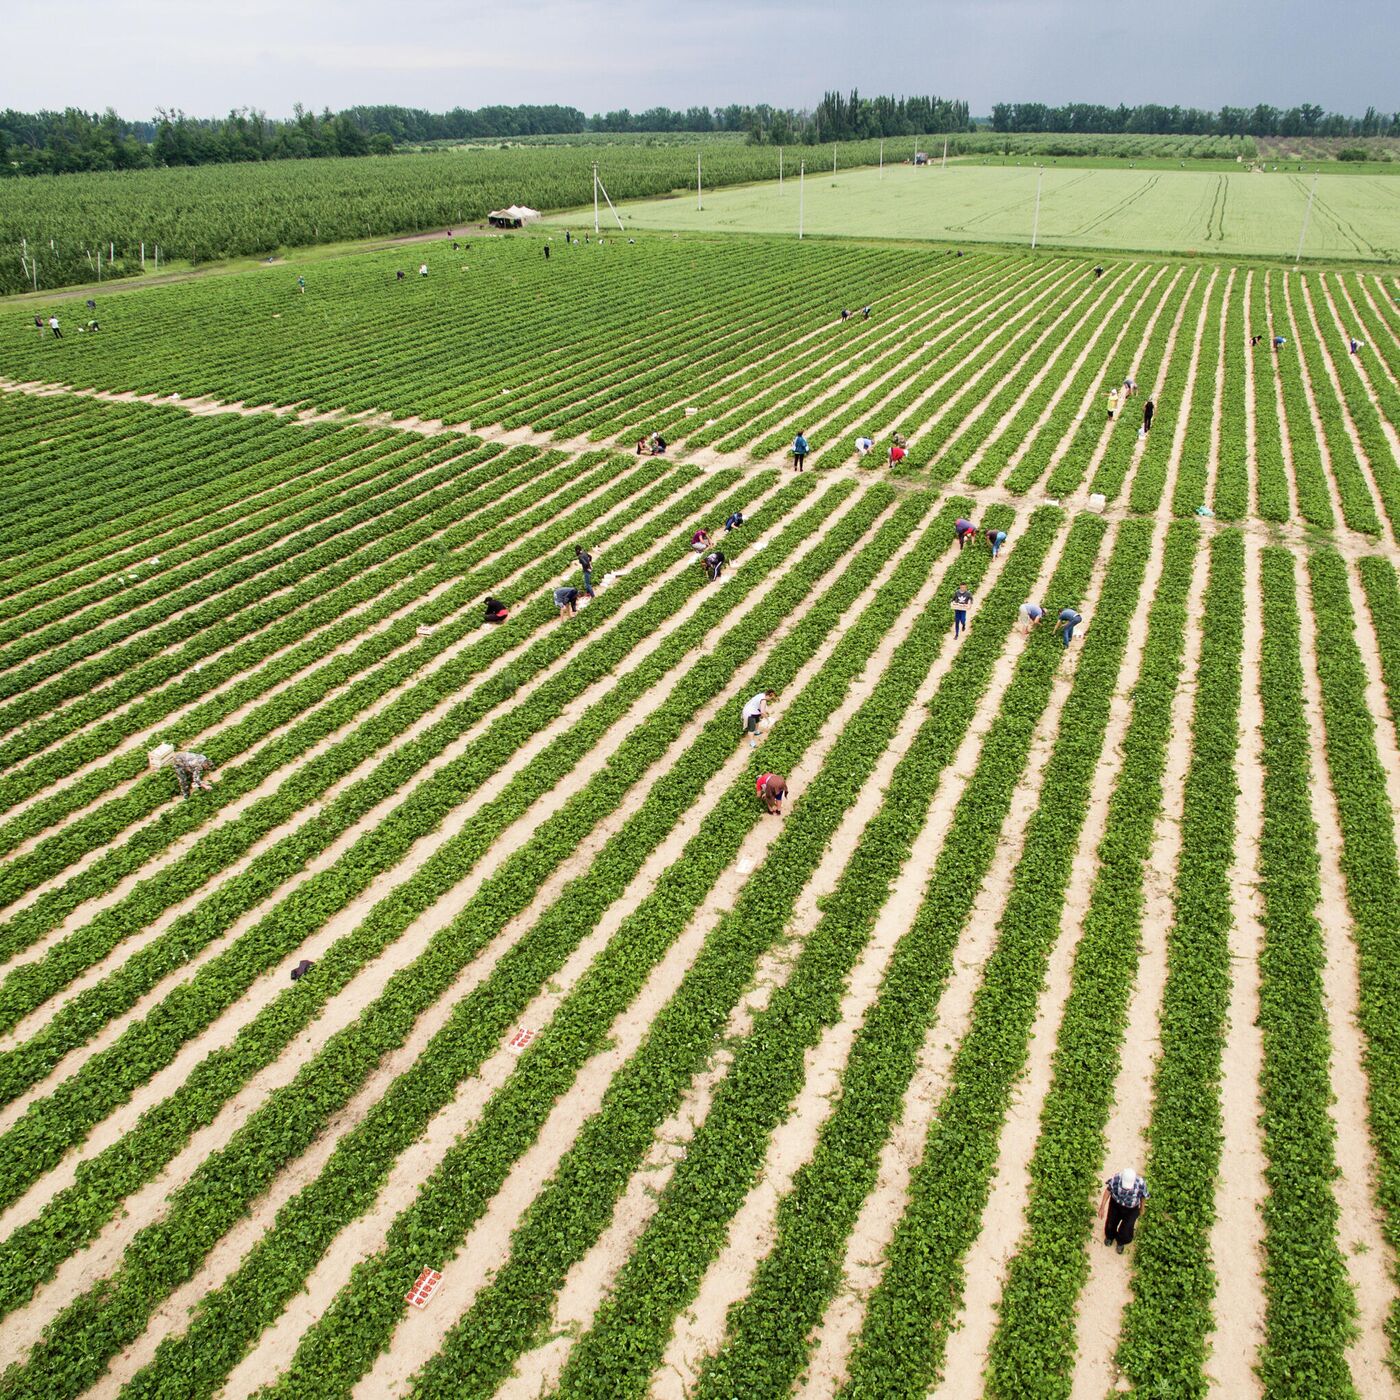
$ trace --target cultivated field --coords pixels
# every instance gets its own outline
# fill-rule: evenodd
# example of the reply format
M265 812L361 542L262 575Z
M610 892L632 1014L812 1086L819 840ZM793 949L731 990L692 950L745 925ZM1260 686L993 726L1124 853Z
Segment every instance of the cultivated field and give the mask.
M350 259L223 278L99 298L100 330L47 335L12 314L0 345L0 1365L0 1397L835 1396L1396 1396L1400 884L1394 813L1400 798L1400 313L1394 276L1208 264L1007 254L690 236L564 244L537 236ZM1152 1190L1136 1240L1121 1258L1094 1236L1101 1182L1131 1161ZM161 740L215 759L217 783L184 803L146 755ZM597 599L561 620L551 590L579 579L574 544L594 550ZM1071 645L1018 619L1026 599L1084 615ZM779 694L755 748L739 735L742 702L766 687ZM688 544L702 524L731 564L710 584ZM753 794L761 773L786 775L790 810L769 817ZM1000 553L952 538L959 514L1009 536ZM949 602L958 583L973 588L970 630L954 640ZM1140 391L1111 422L1104 394L1131 373ZM785 448L805 428L812 469L793 474ZM405 1301L424 1268L442 1275L424 1308ZM881 465L896 431L912 445L897 474ZM659 429L671 453L638 457L634 439ZM481 620L488 592L511 605L502 627Z
M1091 169L1052 165L1046 157L1037 239L1040 246L1243 255L1292 255L1297 251L1312 175L1238 170ZM1023 167L950 163L947 168L900 166L832 172L830 152L807 152L803 222L806 235L1030 243L1039 169L1028 156ZM1385 175L1333 174L1321 179L1303 251L1313 258L1400 260L1400 182ZM622 210L628 229L671 229L796 234L799 214L795 156L781 189L773 182L707 193L700 212L693 196L629 203Z

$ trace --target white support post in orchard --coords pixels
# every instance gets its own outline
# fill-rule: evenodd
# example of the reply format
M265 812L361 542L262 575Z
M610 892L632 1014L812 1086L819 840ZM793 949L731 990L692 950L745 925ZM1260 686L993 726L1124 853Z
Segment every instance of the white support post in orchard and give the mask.
M945 136L943 147L942 164L942 170L946 172L946 166L948 146L948 138Z
M779 147L779 188L781 193L783 185L783 174L784 148Z
M833 163L832 172L834 176L837 171L837 143L833 141Z
M593 162L593 193L594 215L594 233L596 236L599 232L598 180L598 171L597 162Z
M799 180L799 224L798 235L800 241L804 236L804 210L805 188L805 160L800 163Z
M697 211L703 211L702 175L701 156L697 150Z

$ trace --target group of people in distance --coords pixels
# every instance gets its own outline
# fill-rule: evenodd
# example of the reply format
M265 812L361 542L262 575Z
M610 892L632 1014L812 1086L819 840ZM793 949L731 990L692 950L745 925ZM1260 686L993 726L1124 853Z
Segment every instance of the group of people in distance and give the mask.
M667 443L663 435L658 432L654 432L637 440L635 450L636 455L666 455Z
M1138 394L1137 382L1129 375L1123 381L1121 387L1110 387L1107 397L1107 416L1110 421L1114 421L1119 410L1126 405L1128 400ZM1155 403L1149 398L1144 405L1142 420L1139 436L1144 438L1150 431L1155 411Z
M970 520L960 517L955 522L954 527L960 553L980 536L985 539L994 560L1007 539L1006 532L995 528L980 530ZM968 628L968 615L973 603L973 593L965 581L955 591L950 604L954 619L953 636L957 639ZM1058 614L1058 626L1064 648L1069 648L1075 628L1084 621L1074 605L1065 605ZM1045 619L1046 613L1041 605L1028 601L1020 605L1019 615L1025 621L1028 634Z

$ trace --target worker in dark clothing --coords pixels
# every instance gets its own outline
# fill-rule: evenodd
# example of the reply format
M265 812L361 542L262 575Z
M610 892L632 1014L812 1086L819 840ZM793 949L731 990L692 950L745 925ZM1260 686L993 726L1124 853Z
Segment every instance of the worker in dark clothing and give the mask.
M728 532L743 525L744 523L744 518L741 512L736 510L727 517L724 528Z
M314 968L314 962L308 959L302 959L298 963L292 970L290 976L293 981L298 981Z
M1068 648L1071 642L1075 628L1083 622L1082 616L1073 607L1067 606L1061 610L1058 616L1064 648Z
M1145 1180L1137 1175L1134 1168L1128 1167L1109 1178L1105 1183L1098 1209L1098 1218L1103 1219L1107 1208L1104 1242L1105 1246L1116 1244L1116 1253L1123 1254L1126 1245L1132 1243L1136 1224L1149 1194Z
M964 548L969 539L976 535L976 528L971 521L964 518L958 518L955 522L955 534L960 550Z
M719 550L713 550L704 557L702 561L709 582L716 581L721 575L727 561L723 552Z
M554 602L559 609L559 616L562 618L576 615L579 595L579 589L560 586L553 591Z
M781 805L788 791L784 778L780 775L772 773L765 773L758 776L756 784L757 794L770 814L781 816Z
M545 260L549 260L551 251L549 243L547 241L544 247L544 256Z
M489 596L485 601L485 621L490 624L498 624L504 622L508 616L508 606L493 596Z
M169 755L165 761L175 772L181 796L188 799L197 788L206 791L213 790L207 776L213 769L214 763L205 755L187 752L176 752Z
M951 602L954 618L954 635L955 639L968 627L968 612L973 600L973 596L967 585L964 583L959 585Z
M1149 399L1144 406L1142 428L1144 435L1150 432L1155 411L1155 405L1153 400Z
M592 554L584 550L579 545L575 545L574 550L576 558L581 570L583 579L583 590L590 599L595 596L591 581L593 558Z

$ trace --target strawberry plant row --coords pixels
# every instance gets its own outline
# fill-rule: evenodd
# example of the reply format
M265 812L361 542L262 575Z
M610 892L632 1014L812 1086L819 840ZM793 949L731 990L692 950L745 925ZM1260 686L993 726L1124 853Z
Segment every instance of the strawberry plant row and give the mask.
M1249 350L1255 409L1252 437L1256 471L1255 508L1257 514L1269 521L1286 521L1292 516L1292 503L1281 435L1280 410L1270 337L1272 326L1268 301L1268 275L1261 271L1253 275L1249 298L1248 328L1252 338L1256 333L1263 338Z
M90 1162L79 1164L74 1187L57 1195L34 1224L6 1241L5 1299L19 1299L70 1250L73 1240L98 1228L123 1195L145 1180L256 1071L272 1061L320 1008L475 864L498 835L568 771L639 694L673 668L723 614L724 600L716 598L688 622L668 655L656 654L629 684L528 764L501 796L483 808L468 831L443 843L406 884L382 898L363 922L324 953L316 983L266 1005L228 1050L215 1050L168 1101L148 1112L128 1136ZM366 886L375 874L393 867L412 843L434 828L456 803L465 765L459 763L419 786L411 807L402 807L380 831L365 834L335 867L266 916L256 928L203 969L191 986L178 990L110 1055L115 1075L137 1081L172 1056L180 1043L218 1015L267 966L269 941L293 947ZM848 491L830 493L784 534L790 544L816 531ZM83 1107L94 1119L104 1111L99 1102ZM788 490L788 499L799 500L806 492Z
M1378 556L1365 556L1358 560L1358 567L1377 644L1382 677L1384 681L1391 724L1400 735L1400 594L1395 567L1388 559Z
M1117 420L1106 424L1094 411L1100 396L1094 394L1082 419L1076 415L1093 382L1098 381L1103 394L1129 376L1120 371L1129 367L1134 378L1142 373L1143 338L1151 325L1153 333L1148 343L1159 359L1164 342L1158 343L1156 335L1175 316L1189 279L1180 269L1171 278L1157 278L1136 307L1123 332L1114 362L1106 374L1091 362L1083 369L1077 398L1068 396L1030 447L1025 457L1008 479L1006 487L1017 494L1029 490L1051 467L1045 490L1054 498L1071 495L1084 482L1095 452L1107 431L1110 439L1104 445L1105 456L1114 443L1115 425L1132 424L1134 413L1120 402ZM1057 461L1054 453L1074 423L1079 425ZM1119 451L1124 451L1124 427L1117 426Z
M1181 276L1169 288L1149 338L1136 357L1137 404L1163 399L1167 380L1174 366L1166 359L1174 327L1180 326L1178 337L1183 344L1173 353L1179 381L1184 380L1183 361L1189 357L1189 339L1197 322L1208 276L1200 272ZM1109 446L1101 458L1090 484L1090 491L1103 493L1110 500L1116 499L1128 475L1150 444L1140 442L1136 435L1141 418L1132 397L1114 425ZM1049 488L1053 493L1061 489L1062 470L1058 468L1050 477ZM1171 436L1159 430L1158 442ZM1068 462L1060 466L1068 471Z
M1134 1296L1124 1314L1117 1360L1126 1373L1140 1387L1163 1382L1178 1394L1204 1394L1207 1339L1212 1331L1215 1278L1209 1251L1223 1138L1219 1097L1222 1054L1231 983L1229 931L1233 922L1231 874L1234 861L1244 602L1244 541L1237 531L1224 531L1211 541L1209 580L1191 729L1191 762L1186 776L1173 904L1174 921L1167 936L1167 972L1159 1021L1160 1054L1155 1071L1146 1174L1154 1193L1154 1208L1145 1213L1135 1249Z
M1306 723L1295 568L1289 551L1268 547L1262 554L1263 633L1259 687L1262 704L1263 807L1259 862L1264 937L1260 960L1259 1018L1264 1052L1260 1085L1268 1193L1263 1204L1266 1314L1266 1337L1258 1369L1269 1396L1355 1396L1346 1355L1356 1309L1337 1237L1335 1128L1327 1108L1332 1099L1330 1039L1323 974L1327 959L1315 911L1321 900L1317 830L1311 804L1311 751L1315 740Z
M1400 1128L1393 1107L1400 1098L1400 1026L1396 990L1400 985L1400 953L1395 940L1395 910L1400 907L1400 871L1397 867L1394 818L1366 697L1367 669L1355 641L1350 576L1338 553L1326 548L1313 554L1308 562L1313 610L1317 626L1316 666L1321 688L1328 774L1340 822L1342 842L1341 865L1358 953L1360 993L1359 1023L1366 1039L1365 1059L1371 1133L1376 1159L1364 1181L1381 1213L1381 1230L1393 1251L1400 1241L1396 1224L1400 1201ZM1400 1327L1400 1305L1393 1302L1387 1326L1394 1366Z
M698 1132L661 1195L659 1204L585 1335L573 1349L559 1383L560 1395L645 1393L650 1373L659 1362L677 1311L695 1294L707 1265L724 1242L727 1220L743 1199L761 1164L766 1141L803 1076L804 1052L837 1017L843 985L873 928L904 842L897 837L893 862L878 879L871 866L888 826L861 834L862 860L848 862L816 928L805 938L792 973L755 1017L752 1031L735 1048L734 1062ZM1029 590L1062 520L1057 511L1035 516L984 601L979 616L930 708L933 717L919 733L940 732L926 752L921 777L925 803L952 757L990 680L990 663L1006 639L1017 599ZM819 810L827 832L834 831L856 791L836 789ZM424 1387L431 1394L443 1394L453 1376L449 1363L429 1370L436 1383ZM889 737L905 706L881 720ZM638 1141L630 1165L634 1171L647 1144ZM669 1103L647 1126L656 1127L675 1107ZM918 800L903 819L917 827ZM1001 507L991 518L1008 525L1010 512ZM752 903L763 903L767 892L758 886ZM760 918L757 909L748 909L746 923ZM820 850L829 835L812 842Z
M1230 284L1228 274L1217 275L1207 297L1201 326L1196 371L1191 387L1191 404L1182 441L1171 506L1176 516L1190 516L1208 504L1207 483L1215 448L1212 427L1215 420L1217 391L1221 386L1219 356ZM1161 500L1166 478L1166 461L1159 455L1147 453L1129 491L1132 508L1147 512L1155 510Z
M207 1250L233 1224L285 1163L311 1143L329 1114L352 1095L386 1052L406 1041L418 1017L443 995L465 966L513 916L527 907L544 879L662 755L704 702L723 692L733 674L792 612L813 579L849 552L890 502L886 487L857 504L814 552L810 569L783 579L674 687L666 704L630 733L605 770L537 831L478 892L448 927L438 931L424 954L399 972L355 1024L336 1035L287 1088L277 1094L173 1195L166 1218L136 1234L116 1275L74 1302L11 1381L13 1394L75 1395L97 1378L113 1350L133 1337L167 1291L192 1273ZM655 821L627 827L647 839L627 864L600 856L589 870L606 906L620 895L666 828ZM794 542L820 528L835 504L852 494L839 482L758 558L749 578L761 577ZM422 1058L407 1077L405 1110L420 1095L445 1103L454 1087ZM443 1054L456 1042L476 1046L476 1064L488 1049L472 1035L482 1013L474 996L462 1004L478 1014L462 1014L437 1041ZM511 986L507 1003L496 1012L503 1027L541 984L532 978ZM808 657L829 630L840 609L802 636ZM423 908L460 878L455 870L433 872L439 883ZM732 753L733 714L712 720L709 751L720 728L727 730ZM692 651L711 624L696 617ZM497 993L504 976L483 983ZM565 947L552 963L556 970L568 953ZM499 1045L500 1031L493 1032L489 1049ZM706 773L688 791L696 796ZM445 804L456 805L450 792L442 793Z
M1221 412L1216 441L1216 478L1211 507L1218 518L1230 521L1242 521L1249 513L1249 463L1253 445L1246 413L1246 282L1253 275L1237 271L1233 290L1226 300L1222 347Z
M352 1283L315 1330L335 1333L348 1307L354 1318L346 1346L323 1347L310 1340L302 1349L321 1389L326 1385L325 1362L330 1361L342 1380L372 1359L400 1314L397 1305L383 1306L382 1284L402 1272L401 1249L419 1250L420 1220L431 1220L438 1256L459 1235L461 1214L479 1209L490 1196L485 1184L464 1191L463 1157L497 1180L539 1131L540 1123L586 1059L604 1046L613 1019L624 1010L655 963L680 933L758 818L748 773L732 785L652 893L634 910L554 1016L545 1037L525 1058L466 1139L454 1149L411 1208L391 1229L390 1251L357 1270ZM255 1307L265 1324L285 1305L288 1283L316 1261L307 1224L326 1246L352 1213L339 1204L353 1199L361 1210L372 1201L389 1153L400 1152L425 1120L417 1113L406 1123L366 1126L365 1138L375 1149L350 1149L287 1209L235 1280L209 1303L189 1333L141 1379L157 1384L162 1371L182 1370L191 1356L204 1357L231 1319ZM926 575L927 560L881 590L808 687L789 706L763 747L782 744L784 764L798 760ZM902 505L763 666L763 674L789 684L799 658L809 656L817 627L850 606L881 565L927 514L931 502L925 499ZM530 942L563 936L569 946L593 928L609 902L590 874L543 916ZM459 1029L441 1032L442 1051L464 1065L444 1076L449 1094L456 1078L495 1049L510 1020L461 1009ZM711 775L734 750L731 713L717 715L672 772L683 780L697 762ZM533 995L559 954L541 967L538 952L522 943L516 953L535 962L518 976L516 996ZM675 797L651 795L633 821L640 824L652 808L674 812ZM615 898L624 886L610 875L605 894ZM238 1355L224 1344L224 1366ZM629 858L623 867L629 876L639 867ZM492 988L481 988L487 1006ZM438 1108L437 1095L423 1110Z
M1108 293L1115 291L1122 305L1109 304L1107 314L1098 319L1085 317L1062 346L1041 381L983 451L980 459L967 474L966 481L975 486L989 486L999 478L1014 455L1042 428L1041 420L1052 416L1052 403L1058 408L1068 405L1074 413L1102 371L1093 352L1125 326L1131 311L1130 295L1152 285L1148 266L1136 267L1130 281L1121 282L1115 273L1104 287L1104 303L1108 303ZM1062 439L1072 418L1065 416L1056 443ZM1086 358L1077 373L1070 373L1081 354Z
M0 1079L8 1094L89 1035L228 927L229 922L276 889L288 871L295 871L422 769L422 764L480 720L530 676L550 664L649 582L663 566L655 561L614 590L585 629L553 629L522 657L514 674L499 677L479 693L458 702L422 734L389 754L379 767L341 793L312 823L298 827L253 860L246 871L185 915L114 974L61 1009L40 1032L0 1059ZM434 709L479 669L479 658L467 654L410 691L381 714L283 784L276 797L264 799L227 829L225 845L238 836L235 852L247 849L247 827L260 834L300 809L331 782L398 737L409 723ZM43 960L17 969L1 988L7 1021L34 1008L132 928L104 915L51 951ZM637 614L625 632L615 632L530 699L540 714L552 716L570 698L619 661L639 635L634 628L657 625L675 605L674 587ZM501 762L528 737L509 717L468 751L471 758L509 743ZM184 866L193 866L198 877L198 846L166 882L179 890ZM478 761L461 764L478 784L492 771ZM547 603L535 604L535 627L551 614ZM361 864L355 879L367 879Z
M1268 273L1267 278L1271 336L1284 336L1288 344L1267 358L1281 391L1283 407L1283 431L1286 435L1293 467L1295 488L1299 512L1308 523L1324 528L1332 528L1336 522L1317 434L1313 426L1296 352L1290 348L1296 339L1288 313L1284 290L1284 274ZM1256 359L1256 395L1267 385Z
M910 1394L917 1378L931 1379L961 1299L960 1258L977 1233L997 1150L997 1128L1023 1065L1048 955L1058 933L1066 888L1107 723L1108 711L1146 563L1151 527L1131 520L1121 528L1092 633L1086 639L1061 726L998 927L1000 935L974 1003L972 1024L951 1068L952 1083L911 1179L908 1204L889 1248L887 1271L872 1297L851 1374L851 1393L870 1393L881 1384ZM852 1057L842 1104L816 1154L780 1211L778 1248L760 1268L759 1285L733 1316L732 1344L709 1365L705 1394L750 1373L767 1384L792 1376L804 1357L807 1335L840 1282L843 1250L864 1194L833 1175L843 1154L860 1163L859 1183L874 1186L880 1147L894 1121L950 965L951 943L934 955L938 986L920 1002L922 1014L911 1032L900 1028L897 1007L916 976L912 963L893 963L858 1058ZM943 937L954 939L995 851L999 832L1062 658L1054 634L1029 649L983 747L976 774L962 797L920 919L926 938L935 901L947 894L956 907ZM1105 530L1100 521L1080 516L1060 566L1057 597L1081 594ZM765 1320L763 1305L780 1298L799 1306L807 1327ZM900 1314L916 1296L929 1325L917 1336ZM842 1198L841 1211L807 1215L819 1192L824 1200ZM760 1358L766 1337L783 1361L775 1374ZM868 1144L858 1135L864 1102L866 1123L880 1125ZM892 1088L880 1083L896 1066Z
M1096 852L1097 868L1073 963L1071 985L1055 1046L1052 1081L1040 1117L1040 1131L1031 1160L1026 1232L1009 1265L987 1368L988 1393L1005 1398L1029 1393L1068 1397L1074 1356L1076 1302L1089 1266L1085 1250L1104 1151L1104 1130L1111 1108L1142 920L1144 871L1162 801L1162 777L1186 627L1185 600L1196 561L1197 530L1193 521L1168 526L1162 571L1153 595L1139 676L1132 690L1132 716L1122 743L1123 763L1109 802L1104 834Z

